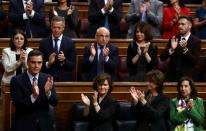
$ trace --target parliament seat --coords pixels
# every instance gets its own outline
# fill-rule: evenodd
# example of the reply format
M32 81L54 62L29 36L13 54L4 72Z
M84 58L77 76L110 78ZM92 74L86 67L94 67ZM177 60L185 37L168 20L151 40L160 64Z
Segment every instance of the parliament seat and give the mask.
M89 124L85 119L83 115L84 105L82 103L78 102L74 104L74 106L72 116L72 121L71 125L72 131L88 131Z
M116 131L131 131L135 130L136 122L135 118L132 115L130 111L131 103L127 101L121 101L123 102L118 102L117 111L116 119L115 124L114 126Z

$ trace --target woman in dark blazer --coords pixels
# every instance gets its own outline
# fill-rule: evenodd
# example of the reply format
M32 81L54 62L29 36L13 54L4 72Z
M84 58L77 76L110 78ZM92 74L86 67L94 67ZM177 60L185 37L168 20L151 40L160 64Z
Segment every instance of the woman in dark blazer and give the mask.
M157 59L157 46L152 43L151 42L151 41L153 37L152 35L150 26L147 23L141 22L135 26L135 29L133 37L133 41L132 43L128 45L127 56L127 65L129 72L129 81L144 81L145 79L144 77L146 73L153 69L155 67Z
M144 92L141 91L132 86L130 89L130 93L132 97L133 100L131 108L131 113L136 117L137 121L136 131L170 131L168 119L169 120L169 109L170 102L166 95L163 92L163 83L164 77L163 73L158 70L152 70L146 74L146 85L148 90Z
M110 94L112 90L113 89L111 76L105 73L98 75L95 79L93 85L94 93L91 99L90 99L85 95L83 93L81 94L82 102L83 102L85 106L84 111L84 116L87 116L90 122L91 127L90 125L89 131L113 131L113 129L112 124L114 119L116 108L116 103L112 98L110 95Z

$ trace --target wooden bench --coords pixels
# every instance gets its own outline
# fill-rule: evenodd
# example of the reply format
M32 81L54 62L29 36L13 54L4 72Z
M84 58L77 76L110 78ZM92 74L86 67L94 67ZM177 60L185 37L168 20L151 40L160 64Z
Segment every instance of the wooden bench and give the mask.
M95 39L73 39L75 43L76 49L76 65L74 71L74 80L81 80L81 64L80 64L82 60L83 55L84 47L88 44L95 41ZM111 39L110 42L115 45L119 48L119 55L120 59L123 58L125 58L127 54L127 48L129 43L131 43L132 39ZM158 55L163 51L168 41L167 39L154 39L153 41L158 47ZM8 47L9 43L9 38L0 38L0 44L1 42L0 49L0 56L1 58L2 50L3 48ZM39 43L40 39L34 38L33 39L29 39L29 47L34 48L32 49L36 49L39 47ZM200 69L202 66L202 62L205 57L206 49L206 40L202 40L202 41L201 60L199 66L200 64Z
M80 94L83 93L87 93L85 94L90 95L93 93L93 89L91 87L92 83L90 82L69 82L65 83L57 82L59 83L55 83L56 91L59 99L57 107L55 108L56 116L57 131L68 131L70 128L70 124L72 112L72 108L75 102L80 102ZM145 83L137 82L114 82L114 89L112 93L112 95L116 100L121 101L130 101L131 99L129 92L129 88L134 85L137 89L144 90L146 89ZM3 130L5 131L9 131L9 130L11 126L11 121L13 116L14 108L12 105L12 102L10 98L10 94L9 85L5 85L4 87L3 85L3 99L2 97L3 103ZM177 96L176 85L176 83L171 82L169 83L165 83L165 88L164 92L171 98L173 98ZM198 89L198 94L204 101L204 106L206 110L206 83L196 83L197 91Z

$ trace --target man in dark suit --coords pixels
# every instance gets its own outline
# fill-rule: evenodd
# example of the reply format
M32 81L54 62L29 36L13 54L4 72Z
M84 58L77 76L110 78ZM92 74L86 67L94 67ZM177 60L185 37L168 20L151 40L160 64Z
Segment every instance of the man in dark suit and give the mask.
M104 27L101 27L97 29L95 37L96 38L96 42L89 45L85 47L83 57L82 67L83 73L83 80L88 81L93 81L93 80L95 76L104 72L109 74L112 76L113 80L116 80L116 74L115 74L119 59L118 56L118 48L113 45L112 46L109 42L110 38L110 33L108 29Z
M44 0L10 0L8 17L12 25L11 30L11 32L17 28L19 28L25 31L27 37L33 38L46 37L45 22L44 15L45 17L44 8Z
M103 26L109 29L111 34L111 38L116 38L120 37L121 33L120 32L120 23L122 16L122 4L121 0L91 0L88 11L88 19L90 23L88 34L88 37L93 38L97 29L98 28Z
M160 56L160 59L163 61L170 59L169 66L168 64L168 69L166 73L166 80L169 81L177 81L183 76L188 76L194 79L195 80L197 80L197 75L198 71L196 67L197 64L199 60L201 47L201 40L195 36L191 34L192 23L192 19L190 17L186 16L180 16L178 20L179 25L178 27L179 31L179 35L178 36L174 36L170 39L168 44L166 47L166 48Z
M50 74L54 77L54 81L62 81L60 82L72 81L72 71L75 65L75 55L76 57L74 42L69 38L63 35L63 33L65 25L65 21L63 17L59 16L56 16L52 18L51 25L51 29L52 33L49 37L44 39L40 41L40 45L39 49L44 55L44 62L43 67L44 67L42 71Z
M53 82L53 78L50 75L46 74L40 72L42 66L43 60L43 55L40 51L36 50L32 50L28 55L28 59L27 62L28 66L28 70L24 73L20 75L13 77L11 81L10 86L11 98L16 110L15 111L15 115L14 120L12 123L12 131L54 131L54 124L53 117L54 117L51 113L51 106L56 106L57 104L57 98Z

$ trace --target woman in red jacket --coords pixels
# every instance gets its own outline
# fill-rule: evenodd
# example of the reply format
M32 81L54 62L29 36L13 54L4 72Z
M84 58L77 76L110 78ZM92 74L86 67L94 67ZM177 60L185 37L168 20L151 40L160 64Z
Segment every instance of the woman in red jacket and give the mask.
M164 39L168 39L172 37L173 36L178 34L178 17L184 15L190 16L190 9L186 7L185 6L182 0L169 0L168 2L168 6L164 8L163 13L163 25L162 23L163 27L162 29L163 33L162 38Z

